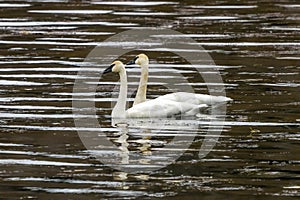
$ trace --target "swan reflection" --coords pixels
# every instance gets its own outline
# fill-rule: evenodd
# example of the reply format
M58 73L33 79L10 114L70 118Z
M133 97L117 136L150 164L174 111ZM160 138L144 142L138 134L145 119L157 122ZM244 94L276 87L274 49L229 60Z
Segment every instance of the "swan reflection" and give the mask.
M201 144L197 142L193 148L193 152L199 151L200 159L206 156L212 149L218 140L219 134L222 130L223 124L217 121L218 117L203 114L202 118L191 117L169 118L144 118L123 119L113 118L112 120L116 126L110 126L88 131L80 135L81 140L83 141L84 145L88 147L88 152L99 161L106 166L128 173L142 173L157 170L171 164L176 161L179 157L183 155L193 142L196 137L201 140Z
M186 120L171 118L159 118L157 119L126 119L126 124L123 118L121 123L117 123L116 132L113 133L113 139L111 139L116 146L114 153L108 156L109 152L101 151L101 160L113 167L122 171L129 172L137 172L152 171L163 167L173 162L185 152L193 141L195 136L198 134L200 129L198 123L191 123L195 120ZM118 119L114 119L115 123Z

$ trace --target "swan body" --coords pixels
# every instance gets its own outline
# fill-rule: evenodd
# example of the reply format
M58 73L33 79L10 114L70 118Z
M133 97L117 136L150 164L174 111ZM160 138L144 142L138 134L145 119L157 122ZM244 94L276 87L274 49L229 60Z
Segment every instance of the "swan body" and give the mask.
M168 94L158 97L160 100L168 100L180 103L186 103L198 105L203 104L211 105L218 104L230 101L233 99L227 97L221 96L216 96L201 94L190 93L184 92L175 92L177 93L172 93ZM148 80L148 69L149 61L148 57L144 54L138 54L134 59L127 63L127 65L137 64L140 66L141 70L141 76L139 85L136 96L134 102L134 106L138 104L146 101L147 84Z
M166 99L160 98L156 98L158 99L149 100L142 103L140 103L132 107L126 111L126 117L133 118L139 118L160 117L168 117L176 115L194 115L198 113L199 113L199 109L206 108L207 106L206 104L202 104L198 105L187 103L178 102Z
M185 102L178 102L170 100L167 98L162 98L160 97L153 100L145 101L138 104L127 110L126 111L127 89L127 76L124 64L119 61L114 61L104 72L103 74L111 72L118 73L120 77L120 90L117 102L115 106L112 111L112 118L139 118L162 117L167 117L175 115L194 115L199 112L199 109L207 107L207 105L205 104L196 105L191 103Z

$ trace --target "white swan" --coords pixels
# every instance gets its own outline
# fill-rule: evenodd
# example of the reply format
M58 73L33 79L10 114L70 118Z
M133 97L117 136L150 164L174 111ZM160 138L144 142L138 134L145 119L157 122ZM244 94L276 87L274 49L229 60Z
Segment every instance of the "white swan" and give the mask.
M167 100L171 100L177 102L184 102L198 105L199 104L205 104L210 105L222 103L227 102L232 100L233 99L227 97L221 96L215 96L202 94L198 94L183 92L175 92L158 97L158 98ZM149 61L148 57L144 54L139 54L132 60L127 63L127 65L137 64L140 66L141 70L141 76L139 85L133 105L135 105L134 106L138 104L146 101L147 84L148 80L148 71Z
M120 61L115 61L102 73L105 74L111 72L118 73L120 77L120 90L117 102L115 106L112 111L112 118L139 118L162 117L167 117L177 115L179 114L184 115L194 115L198 113L200 109L208 105L204 104L197 105L184 102L178 102L169 100L165 98L158 98L144 102L138 104L127 110L126 111L127 89L127 76L124 64Z

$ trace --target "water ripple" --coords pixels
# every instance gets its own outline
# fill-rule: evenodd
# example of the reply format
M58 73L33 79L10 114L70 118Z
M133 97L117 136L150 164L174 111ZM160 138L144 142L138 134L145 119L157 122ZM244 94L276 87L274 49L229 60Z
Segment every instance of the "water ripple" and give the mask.
M61 166L78 167L84 167L93 166L92 164L76 163L65 162L47 161L39 160L21 159L0 159L0 165L30 165L47 166Z
M108 22L90 21L70 21L66 22L58 21L30 21L28 22L2 22L0 23L0 27L17 27L36 26L67 26L72 26L76 25L85 26L92 26L96 25L107 26L135 26L139 24L134 23L130 23L112 22Z
M117 6L115 5L122 6L154 6L167 5L171 5L178 4L177 2L157 1L150 1L152 2L146 1L103 1L101 2L92 2L92 4L102 5L106 5Z
M144 192L129 190L117 190L101 189L97 189L83 188L79 189L75 188L50 188L32 187L24 187L24 189L33 191L37 192L41 192L41 191L50 193L54 193L73 194L91 194L93 193L106 194L110 196L144 196L148 193Z
M95 14L108 14L114 12L111 10L31 10L27 11L30 13L34 13L51 14L88 14L86 15Z
M206 6L197 5L193 6L189 6L189 7L194 8L198 8L202 9L200 8L207 9L244 9L257 8L257 6L255 5L224 5L220 6L222 5Z
M18 3L20 4L10 3L0 3L0 8L16 8L20 7L18 8L23 7L29 7L32 5L30 4L26 4Z
M38 86L47 85L50 83L41 83L37 82L23 81L18 81L4 80L0 80L0 85L7 86Z

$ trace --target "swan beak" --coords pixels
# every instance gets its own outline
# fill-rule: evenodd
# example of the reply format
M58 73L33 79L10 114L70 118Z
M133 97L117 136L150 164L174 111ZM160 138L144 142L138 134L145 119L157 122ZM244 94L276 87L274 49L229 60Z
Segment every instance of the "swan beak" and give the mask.
M127 66L127 65L126 63L125 69L131 69L135 67L132 66Z
M112 69L114 65L112 65L110 66L104 70L103 74L109 73L112 72Z
M132 60L130 61L125 65L131 65L135 64L135 60Z
M137 64L135 63L138 58L139 57L135 57L135 58L128 62L126 65L130 65Z

